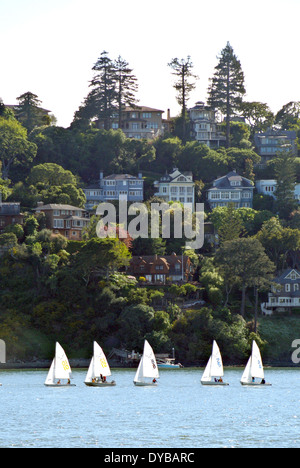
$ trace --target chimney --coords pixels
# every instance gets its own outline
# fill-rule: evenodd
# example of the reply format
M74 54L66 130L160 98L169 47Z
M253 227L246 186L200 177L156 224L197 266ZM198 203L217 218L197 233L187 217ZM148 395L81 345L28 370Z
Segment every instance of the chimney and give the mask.
M44 204L44 202L40 201L38 202L37 203L37 207L39 208L43 206Z
M167 109L167 120L170 121L171 119L170 113L170 109Z
M103 171L100 171L100 180L102 180L104 176L104 175Z

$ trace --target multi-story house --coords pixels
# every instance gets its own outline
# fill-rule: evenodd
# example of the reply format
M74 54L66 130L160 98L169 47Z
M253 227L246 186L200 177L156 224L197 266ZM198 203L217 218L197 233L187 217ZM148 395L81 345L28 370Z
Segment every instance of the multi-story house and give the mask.
M132 257L130 264L127 268L127 273L138 278L142 277L146 279L147 282L152 283L159 283L164 284L167 282L184 282L191 281L193 278L194 268L189 257L185 256L178 256L174 253L169 256L159 256L157 255L140 257L136 256Z
M297 148L296 141L297 136L295 131L286 131L269 129L263 133L256 133L254 136L254 140L256 151L261 157L261 162L259 163L259 167L263 168L267 166L268 161L272 160L279 152L285 150L289 150L296 156L297 152Z
M236 208L246 207L253 208L253 197L254 185L252 181L241 176L234 171L218 179L213 182L213 187L208 190L208 201L211 209L218 207L228 206L231 202Z
M34 209L36 213L44 212L46 219L46 228L51 230L54 234L60 234L71 240L82 240L82 230L87 227L90 219L85 216L86 211L83 209L69 205L59 204L53 204L43 205L41 202L38 207Z
M165 111L145 106L140 106L132 107L126 106L122 112L121 126L120 126L118 113L112 114L111 125L112 130L120 128L128 138L141 139L153 139L162 135L164 131L164 127L162 115ZM98 121L98 128L104 128L104 122Z
M90 210L99 203L111 201L126 200L129 202L143 202L144 194L144 183L142 173L139 173L137 177L129 174L113 174L105 177L101 170L100 175L99 184L89 186L84 189L87 201L86 205L86 209Z
M1 193L0 196L0 234L4 229L4 228L12 224L18 224L23 225L24 217L24 216L21 212L21 210L20 203L2 203L1 198Z
M188 110L191 128L191 137L201 143L205 144L210 147L215 148L225 144L226 138L220 130L220 125L217 120L217 112L204 104L204 102L198 101L194 107Z
M194 213L195 205L195 184L193 180L193 174L190 172L186 172L182 173L176 168L174 168L172 173L163 175L159 181L155 181L154 186L159 189L154 195L161 198L167 202L173 201L182 203L190 208Z
M300 309L300 272L295 269L290 269L285 271L282 275L278 277L273 280L273 285L270 292L268 296L268 302L261 304L261 309L263 314L268 315L272 315L274 311L279 312L291 311L296 308Z
M256 188L258 193L264 195L270 196L274 199L276 200L275 191L276 193L277 181L274 179L268 179L266 180L257 180L255 183ZM298 183L299 184L295 184L294 196L295 200L297 200L300 204L300 184Z

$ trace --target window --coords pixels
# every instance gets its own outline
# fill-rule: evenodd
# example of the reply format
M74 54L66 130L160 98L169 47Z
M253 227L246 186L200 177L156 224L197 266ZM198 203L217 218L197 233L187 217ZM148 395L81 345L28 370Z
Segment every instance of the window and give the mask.
M212 199L221 199L221 192L211 192L210 197Z
M64 220L60 219L54 219L53 222L53 227L56 228L64 228Z
M54 210L53 215L56 216L60 216L60 211L58 210Z
M152 116L151 112L144 112L143 114L142 112L142 117L145 118L151 118Z
M286 292L290 292L291 290L290 284L286 284L285 286L285 290Z

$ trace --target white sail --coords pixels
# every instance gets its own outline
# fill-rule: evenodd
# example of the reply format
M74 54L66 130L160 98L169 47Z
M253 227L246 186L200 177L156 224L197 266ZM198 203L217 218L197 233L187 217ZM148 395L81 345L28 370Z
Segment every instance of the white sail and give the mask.
M53 360L46 379L45 385L55 385L57 379L58 380L67 379L67 380L72 379L72 373L70 365L67 357L63 349L58 342L56 344L55 357Z
M201 380L203 382L210 382L211 380L211 362L212 358L210 357L204 372L202 377Z
M213 344L212 353L210 358L208 362L201 380L203 382L210 382L212 378L216 377L220 377L219 378L224 376L224 372L222 359L220 351L216 341L214 341Z
M260 351L255 341L253 341L252 348L252 353L250 358L249 359L241 380L242 383L251 383L254 378L259 378L264 379L264 372L262 360Z
M86 378L85 382L91 382L95 378L100 378L100 374L104 377L112 376L111 375L111 371L105 355L102 349L97 342L94 342L94 351L93 355Z
M151 378L155 379L159 378L159 373L157 364L155 356L152 348L146 339L144 346L144 351L135 377L134 382L142 382L144 378Z
M51 366L48 373L45 383L47 385L53 385L55 381L55 373L54 375L55 367L55 358L52 362Z
M250 357L247 364L242 377L241 380L242 383L250 383L252 381L251 370L251 365L252 357Z
M58 342L56 345L55 364L55 368L54 373L55 379L72 379L72 373L70 365L67 357L65 352Z
M252 350L252 351L251 374L253 378L259 378L264 379L264 372L262 360L260 351L255 341L253 341Z
M95 376L100 376L100 373L101 374L106 377L112 376L111 375L111 371L105 355L102 349L97 342L94 342L94 368Z

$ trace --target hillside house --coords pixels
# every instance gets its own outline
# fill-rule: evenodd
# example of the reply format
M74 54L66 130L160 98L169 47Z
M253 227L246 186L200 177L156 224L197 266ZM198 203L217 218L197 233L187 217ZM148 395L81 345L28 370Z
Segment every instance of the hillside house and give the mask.
M82 241L82 230L89 225L89 218L86 217L86 211L83 209L69 205L59 204L50 204L46 205L40 204L34 211L37 213L45 212L46 222L46 228L51 230L55 234L60 234L70 240Z
M279 276L273 280L273 284L274 283L268 296L268 302L261 304L261 309L263 314L267 315L271 315L275 312L292 312L293 309L298 308L300 309L300 272L295 269L289 269Z
M148 283L155 284L165 284L169 282L187 282L193 280L194 267L189 257L185 256L178 256L174 253L169 256L160 256L156 255L150 256L142 256L140 257L136 256L132 257L130 264L127 268L127 273L137 278L144 277Z
M232 202L236 208L246 207L253 208L253 199L254 185L252 181L241 176L234 171L218 179L213 182L213 187L207 191L208 201L211 209L227 206Z

